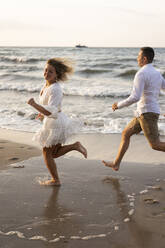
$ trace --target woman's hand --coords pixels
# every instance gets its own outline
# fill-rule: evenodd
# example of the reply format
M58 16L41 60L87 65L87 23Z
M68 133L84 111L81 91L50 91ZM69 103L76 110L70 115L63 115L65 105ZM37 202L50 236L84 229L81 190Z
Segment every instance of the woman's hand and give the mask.
M44 117L44 115L40 113L36 116L36 120L39 119L41 121L43 121Z
M27 102L27 103L32 106L36 103L35 102L34 98L30 98Z

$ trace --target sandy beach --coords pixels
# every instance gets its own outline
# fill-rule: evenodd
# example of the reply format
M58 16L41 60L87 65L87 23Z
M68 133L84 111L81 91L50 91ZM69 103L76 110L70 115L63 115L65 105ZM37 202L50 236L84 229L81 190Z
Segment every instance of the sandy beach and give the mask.
M0 164L0 170L5 169L11 164L21 162L19 161L25 160L32 157L39 156L41 153L39 146L37 148L37 144L33 144L31 140L33 135L32 133L25 133L13 131L12 130L0 129L1 134L0 135L0 155L1 159Z
M88 148L88 159L84 159L77 152L72 152L68 155L56 160L62 184L59 188L39 185L42 181L50 176L44 164L39 146L31 141L32 133L17 132L15 131L0 129L0 147L1 157L0 168L4 168L0 172L0 191L1 195L0 214L0 247L16 248L23 247L28 248L32 247L39 248L50 247L95 248L99 247L108 248L165 248L165 236L164 232L165 226L165 198L164 153L153 151L149 146L143 135L139 135L132 138L131 146L124 159L119 172L115 172L101 164L101 159L107 159L111 160L115 156L120 139L120 135L116 134L86 134L78 135L72 139L72 141L79 140Z

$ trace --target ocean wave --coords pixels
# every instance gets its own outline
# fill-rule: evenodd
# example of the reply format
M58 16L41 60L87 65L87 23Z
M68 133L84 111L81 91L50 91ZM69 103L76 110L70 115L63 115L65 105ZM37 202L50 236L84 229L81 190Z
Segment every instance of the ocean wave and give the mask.
M97 67L95 68L99 67L110 68L119 67L122 65L120 63L116 63L109 62L105 63L101 63L92 65L92 67Z
M133 62L137 63L137 62L136 58L121 58L116 61L121 62L123 63L124 62Z
M40 92L40 88L38 89L39 88L35 89L32 89L28 88L30 89L24 88L19 87L19 88L14 85L15 86L11 86L10 89L7 85L7 87L1 87L0 85L0 91L9 91L22 92L35 93L39 93Z
M88 59L82 58L82 61L87 62L85 63L90 62L88 63L93 62L98 62L96 61L100 62L104 62L107 61L107 64L110 60L110 58L100 57L96 58L98 57L94 57L90 58L86 58Z
M84 92L80 91L82 92L71 93L73 92L69 92L65 93L64 91L64 96L73 97L82 97L99 98L103 98L107 97L108 98L125 98L129 96L129 93L127 92L123 93L117 92L112 93L106 92L95 93L91 92L91 93ZM22 92L39 93L40 91L40 85L36 86L35 88L27 87L19 85L19 88L16 84L12 85L1 85L0 83L0 91L13 91Z
M41 61L45 61L45 59L43 58L30 58L16 57L0 56L0 62L4 62L17 63L36 63Z
M98 74L106 73L110 72L110 70L98 69L83 69L85 70L81 70L77 71L77 73L89 75Z
M1 70L9 72L19 72L23 71L21 72L37 71L41 70L42 69L36 66L23 66L21 65L16 67L15 65L11 66L12 65L8 66L10 65L3 65L0 67L0 71Z
M108 97L107 98L109 97L110 98L125 98L129 96L129 93L118 93L120 92L112 93L103 92L99 93L84 93L80 92L82 93L75 93L77 94L69 93L64 93L64 96L71 96L78 97L76 96L83 97L93 97L91 98L95 97L102 98Z
M16 74L7 73L0 75L0 79L4 80L3 79L7 80L6 79L10 81L16 81L14 82L20 81L20 80L24 82L29 81L43 81L43 78L33 76L29 76L20 74Z
M133 78L135 75L137 71L138 70L131 69L133 70L127 70L122 73L118 74L117 77L131 78Z

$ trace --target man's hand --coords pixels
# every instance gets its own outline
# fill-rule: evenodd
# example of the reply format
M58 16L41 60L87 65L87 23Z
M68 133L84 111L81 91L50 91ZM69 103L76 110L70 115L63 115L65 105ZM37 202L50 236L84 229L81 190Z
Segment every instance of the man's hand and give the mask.
M112 105L112 109L114 112L117 108L118 110L117 102L116 102Z
M34 98L30 98L27 103L32 106L35 104Z

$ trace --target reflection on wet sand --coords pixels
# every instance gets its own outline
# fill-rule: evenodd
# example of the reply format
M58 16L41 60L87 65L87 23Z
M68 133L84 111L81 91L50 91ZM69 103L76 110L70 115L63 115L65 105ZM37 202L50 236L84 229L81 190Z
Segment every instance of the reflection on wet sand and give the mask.
M124 237L127 241L127 243L129 239L129 246L130 244L135 248L143 248L150 247L151 243L151 239L152 235L150 232L148 232L140 227L137 222L133 216L130 217L128 214L130 210L130 206L128 204L128 200L127 196L125 192L121 190L121 186L118 178L112 177L111 176L109 181L112 184L114 189L115 189L117 198L116 202L118 207L120 210L121 217L123 220L123 221L129 216L130 219L131 220L126 223L123 223L124 227L124 233L125 237Z
M46 221L47 220L48 221L48 225L43 225L41 231L42 232L43 231L44 236L48 239L50 243L59 241L62 238L65 243L68 236L68 231L70 228L72 224L71 221L73 220L69 219L69 221L65 216L69 211L69 210L59 204L58 199L60 188L58 187L52 187L52 191L44 210L43 215Z
M52 187L52 192L48 201L45 207L44 213L43 213L45 220L47 220L49 224L47 225L43 225L42 228L41 232L43 232L44 236L48 239L50 243L57 242L61 240L65 243L67 243L73 233L77 232L77 225L75 221L72 217L72 213L74 215L71 211L64 206L60 205L58 197L59 197L60 188L58 187Z
M2 172L0 176L1 190L0 218L1 222L0 231L0 243L2 247L30 247L41 248L52 247L60 248L64 247L71 248L86 248L90 247L99 248L101 247L106 248L156 248L154 247L164 248L164 227L163 212L160 218L162 219L161 232L159 231L161 222L157 216L153 216L152 213L157 208L157 214L164 208L164 185L161 192L159 190L160 201L159 208L155 206L146 206L141 195L138 194L148 182L152 183L156 173L160 176L164 171L164 167L159 171L153 167L149 175L147 167L143 169L137 166L132 171L128 165L126 165L123 172L119 172L118 176L110 176L108 181L103 179L110 172L105 169L100 168L100 163L96 161L89 161L68 159L59 161L63 184L61 188L41 186L35 181L36 177L44 177L48 174L43 165L42 158L35 159L20 164L24 165L24 169L18 170L12 169L7 172ZM130 216L129 211L135 208L135 213ZM136 206L130 199L136 197ZM135 195L130 192L139 192ZM129 217L130 221L124 222ZM155 192L155 197L159 194ZM146 194L145 197L151 196ZM147 211L151 211L149 215Z

